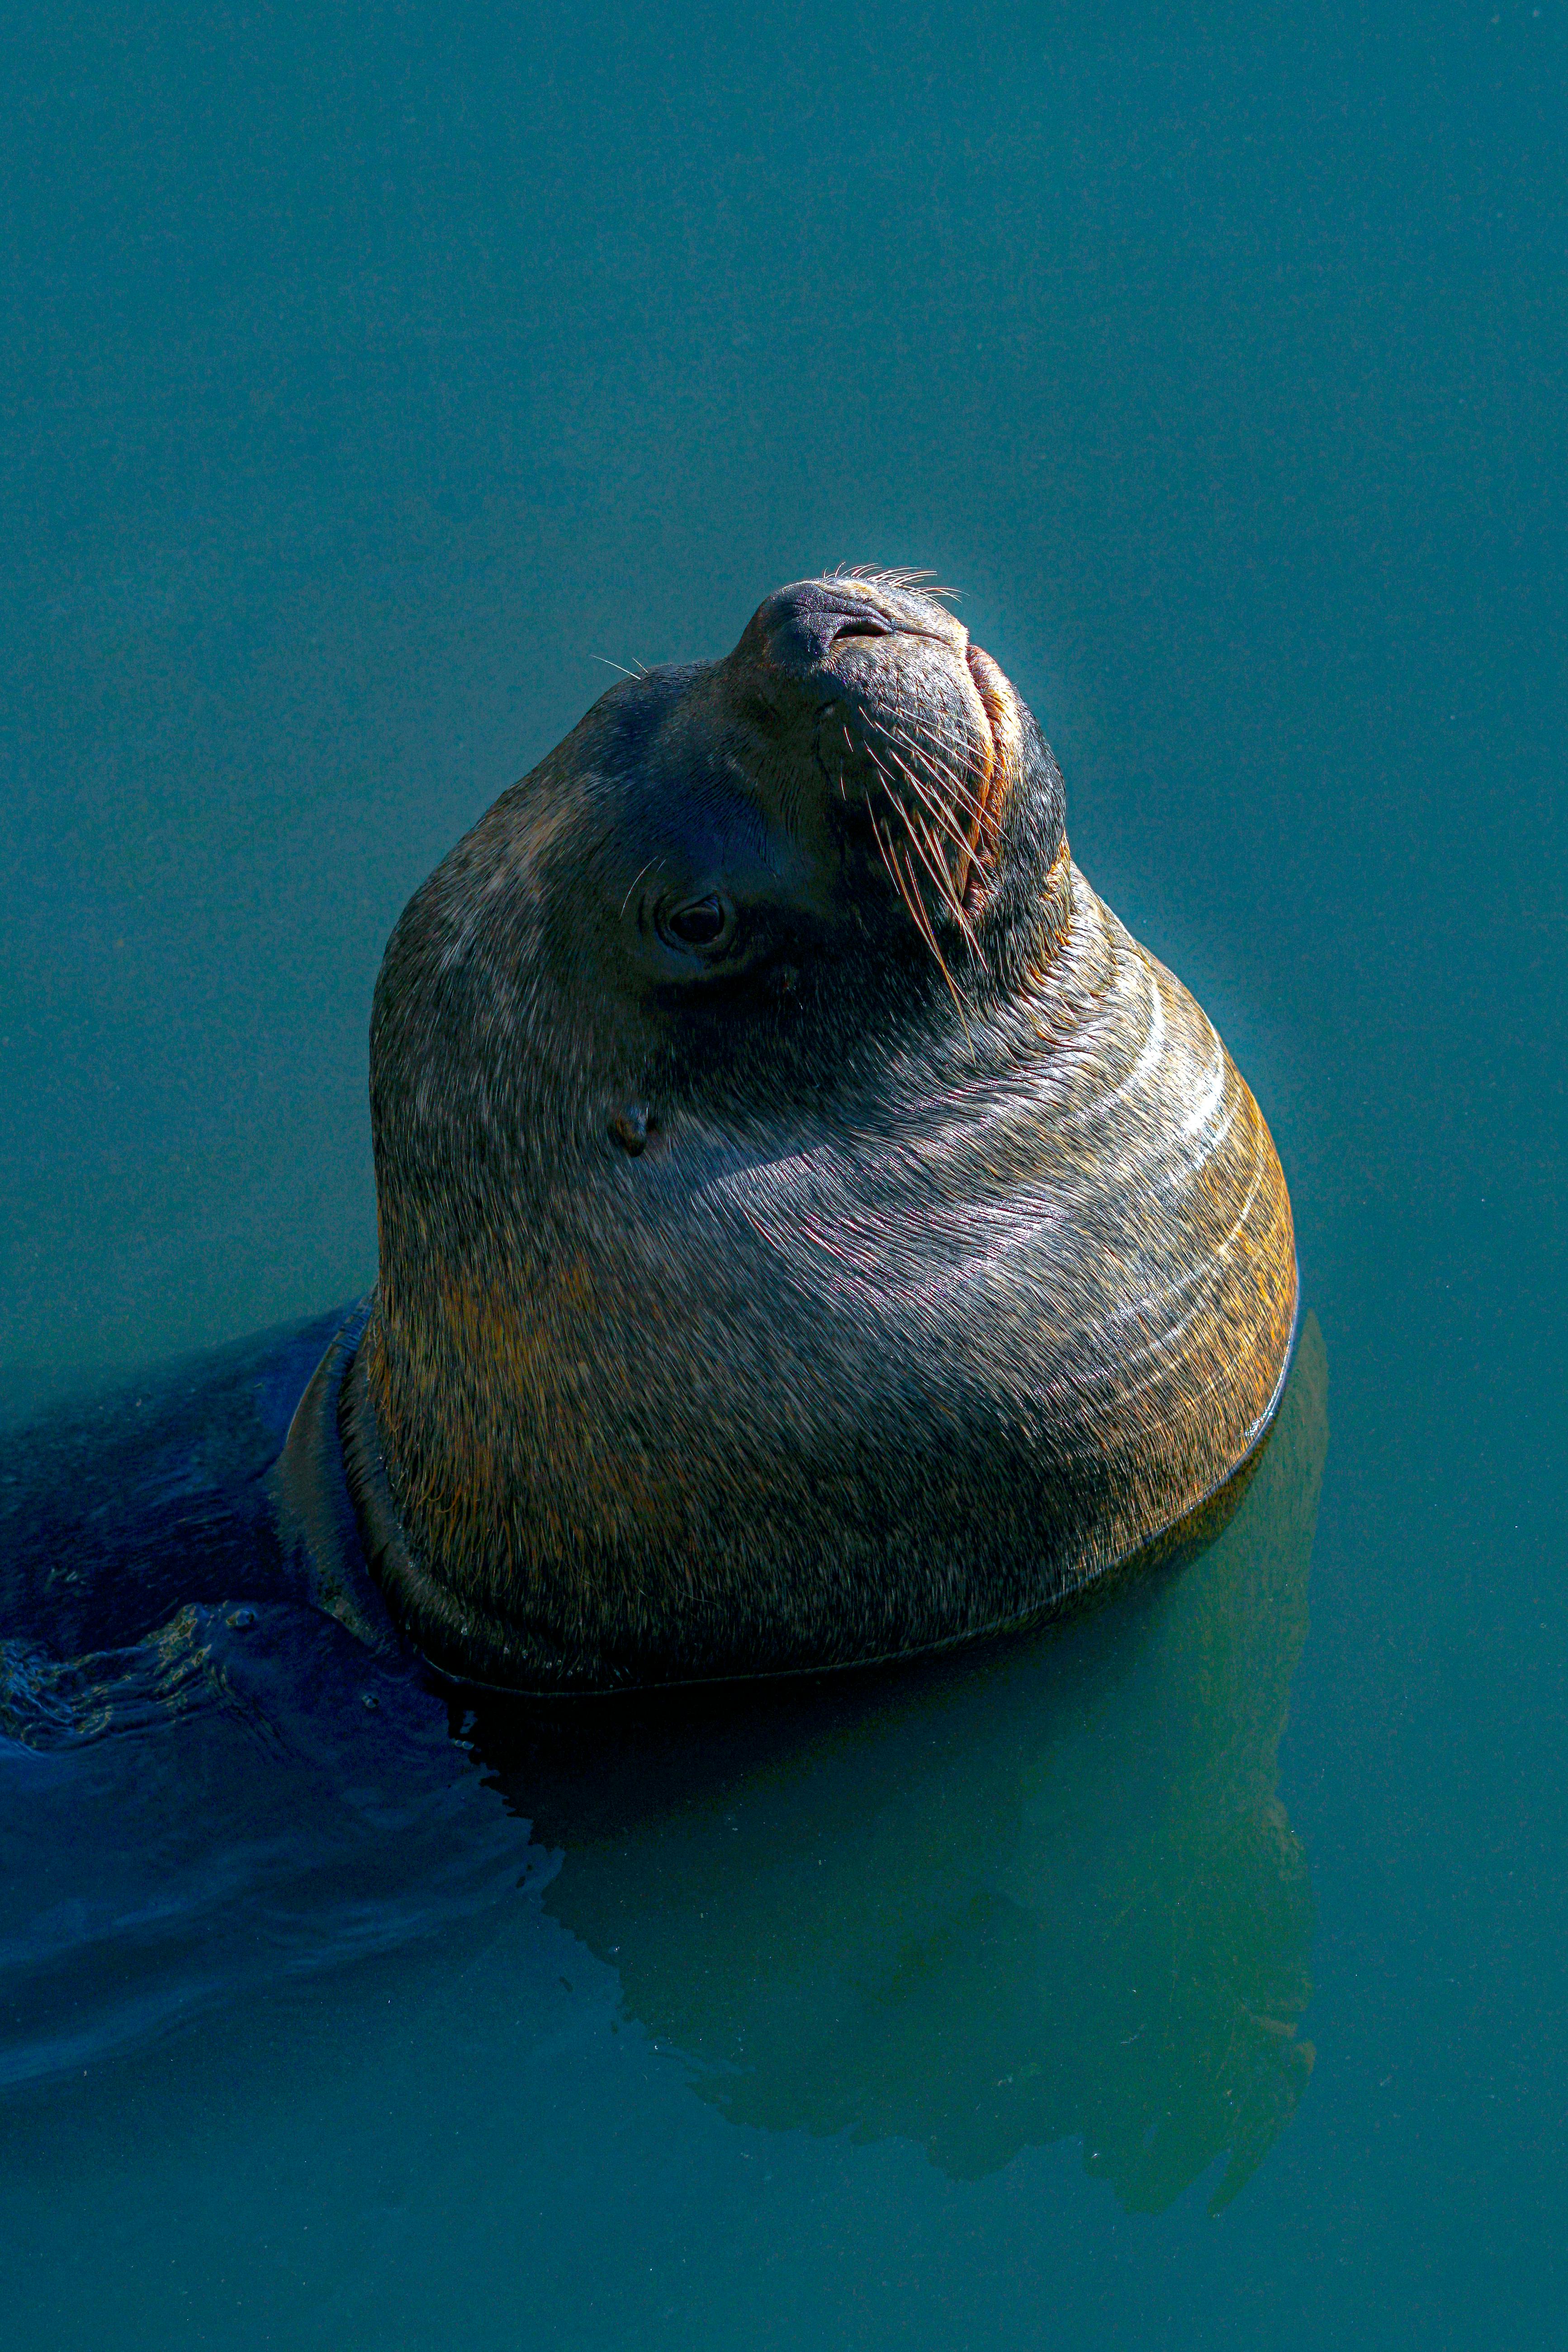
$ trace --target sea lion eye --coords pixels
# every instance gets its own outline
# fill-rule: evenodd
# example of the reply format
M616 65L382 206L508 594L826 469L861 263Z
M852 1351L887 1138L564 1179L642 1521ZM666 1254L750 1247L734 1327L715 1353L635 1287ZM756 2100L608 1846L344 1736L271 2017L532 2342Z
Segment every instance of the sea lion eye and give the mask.
M713 946L725 933L730 922L730 909L716 894L709 894L702 898L676 907L660 916L659 927L668 940L681 947L700 949Z

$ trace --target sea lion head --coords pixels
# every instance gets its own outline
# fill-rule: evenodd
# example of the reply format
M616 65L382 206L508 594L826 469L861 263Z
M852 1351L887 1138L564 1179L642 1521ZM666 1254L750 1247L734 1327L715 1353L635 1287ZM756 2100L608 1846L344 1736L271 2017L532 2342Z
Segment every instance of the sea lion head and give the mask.
M607 695L595 714L615 744L597 756L595 783L616 823L595 880L591 965L598 986L614 969L626 992L690 1022L710 1007L734 1035L742 1011L797 996L838 1029L849 1004L859 1025L870 1013L910 1017L938 981L957 1004L984 981L990 948L1004 966L1014 932L1037 928L1042 885L1065 840L1062 780L1031 716L1001 673L942 604L895 574L796 583L765 600L727 660L692 669L658 674Z
M868 1028L885 1047L899 1031L963 1034L967 1006L984 1004L1037 940L1050 866L1065 848L1062 780L1029 712L944 604L896 574L805 581L770 595L725 660L650 672L611 688L553 755L500 800L408 909L393 940L377 1000L373 1087L380 1133L395 1124L416 1072L439 1083L441 1123L484 1126L527 1069L539 1093L510 1139L559 1150L563 1119L581 1151L639 1150L689 1108L770 1116L790 1087L820 1090L862 1055Z
M1083 1349L1129 1301L1118 1210L1063 1274L1076 1303L1049 1348L1021 1336L1061 1221L1111 1172L1103 1139L1070 1142L1054 1202L1040 1150L1049 1094L1137 1065L1126 1108L1147 1121L1151 1000L1121 988L1117 939L1068 856L1062 779L1027 708L939 597L906 573L799 582L767 597L726 659L630 677L606 693L553 753L499 800L411 901L389 942L373 1012L371 1078L382 1259L378 1304L362 1355L357 1460L384 1582L426 1650L468 1673L558 1688L793 1668L925 1647L1044 1601L1125 1550L1175 1491L1109 1508L1118 1472L1092 1405ZM1073 1518L1072 1562L1055 1558L1039 1479ZM1190 1504L1215 1485L1207 1454L1176 1481ZM989 1280L1004 1222L1011 1292ZM1063 1390L1055 1429L1037 1381ZM1230 1066L1194 1006L1218 1076ZM1136 1412L1123 1433L1147 1456ZM1235 1467L1236 1428L1216 1447Z

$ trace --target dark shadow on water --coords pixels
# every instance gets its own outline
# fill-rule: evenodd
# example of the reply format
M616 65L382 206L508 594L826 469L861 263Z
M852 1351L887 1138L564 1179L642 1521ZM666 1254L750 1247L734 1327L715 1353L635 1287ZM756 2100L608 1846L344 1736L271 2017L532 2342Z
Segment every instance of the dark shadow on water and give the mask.
M1109 1605L1026 1640L904 1674L610 1710L487 1708L461 1727L508 1801L564 1859L542 1897L549 1911L617 1969L630 2014L693 2059L699 2094L741 2124L918 2140L948 2175L977 2179L1028 2147L1074 2136L1128 2210L1158 2211L1226 2155L1213 2209L1234 2197L1290 2119L1310 2077L1313 2053L1296 2027L1309 1997L1313 1906L1305 1857L1277 1798L1278 1758L1291 1675L1306 1636L1308 1570L1327 1439L1325 1350L1316 1319L1308 1318L1276 1432L1235 1520L1197 1561L1126 1586Z

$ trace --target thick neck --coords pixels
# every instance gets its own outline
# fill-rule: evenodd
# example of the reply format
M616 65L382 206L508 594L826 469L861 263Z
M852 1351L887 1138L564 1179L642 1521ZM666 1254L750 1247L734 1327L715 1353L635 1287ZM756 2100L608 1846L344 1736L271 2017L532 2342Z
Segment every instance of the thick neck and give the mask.
M344 1470L364 1554L376 1585L400 1628L431 1665L462 1682L541 1695L604 1687L602 1661L574 1659L562 1643L536 1633L531 1637L474 1601L460 1598L431 1573L399 1516L388 1476L385 1444L371 1391L383 1334L374 1310L342 1389L337 1414Z

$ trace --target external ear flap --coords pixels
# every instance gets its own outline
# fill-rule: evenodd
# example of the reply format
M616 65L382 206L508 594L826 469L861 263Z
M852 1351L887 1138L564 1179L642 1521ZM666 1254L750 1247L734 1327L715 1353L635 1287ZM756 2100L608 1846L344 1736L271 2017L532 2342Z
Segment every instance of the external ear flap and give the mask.
M631 1157L638 1157L646 1150L649 1136L650 1121L646 1107L635 1105L615 1114L610 1120L610 1132L621 1148Z

